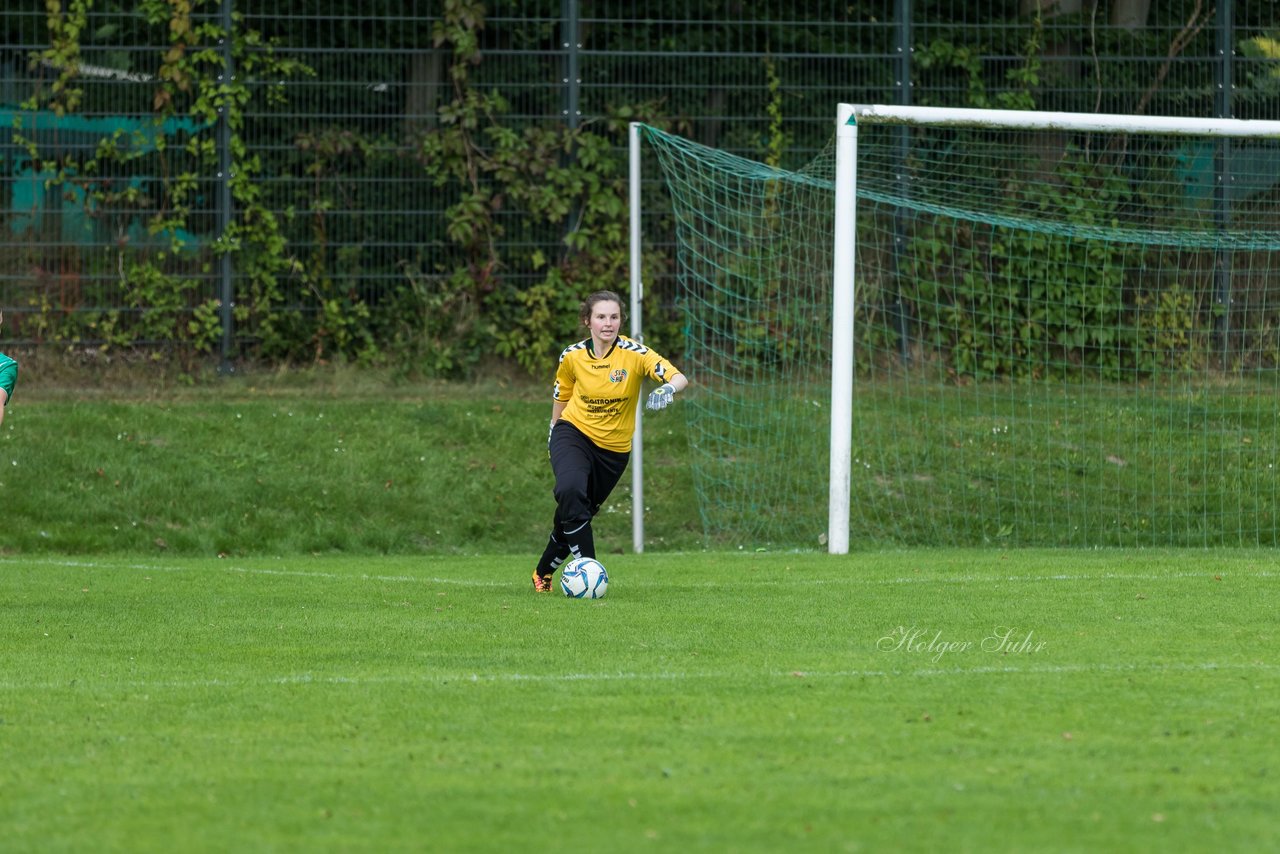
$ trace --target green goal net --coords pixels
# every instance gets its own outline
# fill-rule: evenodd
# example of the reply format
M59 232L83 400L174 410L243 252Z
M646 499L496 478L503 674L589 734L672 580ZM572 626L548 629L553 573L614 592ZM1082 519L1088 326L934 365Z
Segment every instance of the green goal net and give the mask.
M835 235L835 144L800 171L779 170L646 127L643 136L658 160L674 211L680 296L688 333L683 364L699 385L688 403L691 448L701 516L710 543L748 548L825 548L829 520L833 247L852 241L855 253L849 539L854 547L899 545L1180 546L1276 545L1280 483L1280 141L1273 123L1196 133L1163 122L1153 129L1028 128L858 120L855 233Z

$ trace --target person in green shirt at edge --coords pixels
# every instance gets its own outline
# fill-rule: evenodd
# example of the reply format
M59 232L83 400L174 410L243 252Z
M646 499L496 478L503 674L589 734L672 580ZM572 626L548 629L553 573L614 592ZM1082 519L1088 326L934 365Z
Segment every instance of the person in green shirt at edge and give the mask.
M18 362L3 353L0 353L0 424L3 423L5 410L13 394L17 379L18 371ZM3 324L3 313L0 311L0 328Z

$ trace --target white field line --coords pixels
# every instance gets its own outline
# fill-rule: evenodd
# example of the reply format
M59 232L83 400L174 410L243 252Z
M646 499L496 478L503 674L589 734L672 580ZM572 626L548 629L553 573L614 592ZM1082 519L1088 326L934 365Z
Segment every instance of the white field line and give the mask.
M215 571L253 575L310 578L322 580L357 580L419 584L439 584L469 587L527 587L528 582L524 572L517 572L511 582L456 577L361 574L357 575L316 571L241 567L230 564L198 568L139 563L117 564L87 561L44 559L24 560L2 558L0 565L46 566L97 571L129 570L174 573ZM1219 576L1223 579L1239 576L1252 579L1277 577L1270 571L1232 573L1228 571L1213 573L1206 571L1191 572L1067 574L988 576L956 575L926 575L868 579L853 572L840 578L806 579L802 583L813 586L838 585L976 584L1064 582L1117 580L1155 581L1181 579L1204 579ZM727 582L714 581L694 582L673 579L664 574L661 580L679 587L720 587L727 583L737 586L777 586L796 583L798 579L776 573L772 576L757 578L736 574ZM641 571L632 576L643 578L645 572Z
M67 690L81 691L234 688L311 685L322 686L505 684L516 683L541 684L573 683L703 681L750 678L770 680L829 680L1014 676L1046 676L1120 674L1130 675L1205 672L1254 673L1272 675L1280 673L1280 664L1260 662L1227 663L1202 662L1196 663L1100 664L954 667L910 669L863 669L832 671L769 671L758 673L700 671L687 673L678 671L544 674L500 673L410 674L375 676L296 674L258 679L133 680L103 681L77 679L66 682L21 683L0 680L0 691Z

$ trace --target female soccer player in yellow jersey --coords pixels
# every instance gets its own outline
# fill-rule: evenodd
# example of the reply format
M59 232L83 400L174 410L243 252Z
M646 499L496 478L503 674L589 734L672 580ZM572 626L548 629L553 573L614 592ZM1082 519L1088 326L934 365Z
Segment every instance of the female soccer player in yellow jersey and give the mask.
M662 384L648 396L647 409L663 410L690 382L662 355L620 334L624 316L620 297L612 291L599 291L588 296L580 308L580 319L591 335L561 352L554 385L548 450L555 481L556 510L550 539L531 576L535 591L551 591L553 574L569 557L596 557L591 521L622 476L629 459L635 425L635 415L645 376Z

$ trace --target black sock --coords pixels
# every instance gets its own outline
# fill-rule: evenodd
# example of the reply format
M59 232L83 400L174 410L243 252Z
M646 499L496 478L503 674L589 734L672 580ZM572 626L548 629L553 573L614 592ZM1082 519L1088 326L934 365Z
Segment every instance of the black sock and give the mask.
M563 535L567 541L569 550L574 558L585 557L595 558L594 541L592 527L589 519L573 532L568 532Z
M536 571L541 576L551 576L570 555L570 549L568 545L557 538L556 534L553 532L542 555L537 564Z

